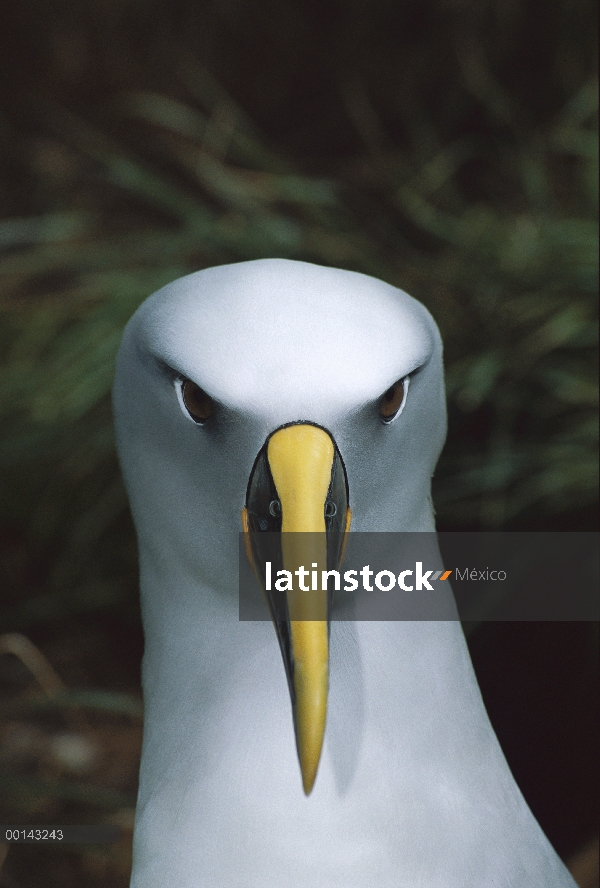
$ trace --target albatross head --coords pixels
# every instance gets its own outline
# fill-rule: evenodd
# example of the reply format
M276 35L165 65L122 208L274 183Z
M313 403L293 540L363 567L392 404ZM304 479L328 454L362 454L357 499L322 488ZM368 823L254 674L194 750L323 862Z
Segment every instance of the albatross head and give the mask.
M241 530L310 531L348 530L367 531L434 530L429 483L446 434L441 342L436 325L425 307L399 289L362 274L276 258L222 266L191 274L167 286L145 301L127 326L118 359L114 398L118 448L139 539L144 623L147 639L167 613L180 582L192 583L205 598L207 615L217 608L236 615L238 534ZM315 781L325 726L328 686L328 646L327 613L321 620L294 619L276 626L288 676L304 792L309 793ZM298 553L283 546L283 560L290 568L302 555L323 562L324 552Z

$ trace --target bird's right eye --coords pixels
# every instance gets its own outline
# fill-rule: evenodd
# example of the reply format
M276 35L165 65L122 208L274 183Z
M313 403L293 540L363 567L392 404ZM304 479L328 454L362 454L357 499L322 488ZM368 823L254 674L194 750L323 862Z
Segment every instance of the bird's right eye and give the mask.
M189 379L184 379L181 384L181 393L184 405L191 418L197 423L202 424L211 416L213 407L213 402L209 395L201 388Z

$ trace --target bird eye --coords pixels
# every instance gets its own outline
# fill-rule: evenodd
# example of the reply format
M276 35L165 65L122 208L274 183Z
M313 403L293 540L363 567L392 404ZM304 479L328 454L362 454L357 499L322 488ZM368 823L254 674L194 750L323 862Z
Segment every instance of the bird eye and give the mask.
M202 424L211 416L213 407L212 399L200 387L190 380L185 379L181 385L181 394L185 406L192 419L196 422Z
M384 393L380 400L379 407L379 412L381 419L385 422L390 422L396 415L403 404L404 398L408 385L408 377L399 380Z

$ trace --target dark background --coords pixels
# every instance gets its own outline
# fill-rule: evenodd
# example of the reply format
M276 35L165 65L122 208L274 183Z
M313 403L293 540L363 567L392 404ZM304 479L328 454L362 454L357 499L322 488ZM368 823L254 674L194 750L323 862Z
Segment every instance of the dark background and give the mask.
M1 543L0 654L0 822L114 822L124 827L119 847L11 848L0 872L1 886L127 886L141 728L139 666L143 643L139 619L135 541L113 449L109 397L114 357L123 325L144 297L179 275L214 264L266 256L285 256L364 271L405 289L428 305L441 329L445 347L450 435L433 484L440 529L596 530L597 466L596 298L597 288L597 110L595 5L585 0L291 2L104 0L28 2L0 5L0 288L2 361L0 384ZM597 885L592 840L597 830L597 628L584 623L485 623L465 627L487 707L512 769L532 809L564 860L590 848L575 866L581 885Z

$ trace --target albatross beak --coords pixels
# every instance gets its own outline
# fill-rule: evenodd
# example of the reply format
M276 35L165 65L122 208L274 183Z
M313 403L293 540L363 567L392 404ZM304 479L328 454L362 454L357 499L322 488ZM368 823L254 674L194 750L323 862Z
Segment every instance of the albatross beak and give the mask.
M281 428L271 435L256 461L248 488L247 503L242 515L249 560L264 584L264 553L257 539L260 531L279 532L281 565L293 578L293 587L286 590L286 619L277 618L272 600L271 607L287 674L294 716L296 739L304 792L308 795L313 788L320 759L326 722L328 683L330 592L322 590L321 570L338 567L342 557L343 540L350 524L346 475L340 455L330 435L321 428L304 422ZM297 572L302 565L306 570L303 590ZM308 577L317 578L316 590Z

